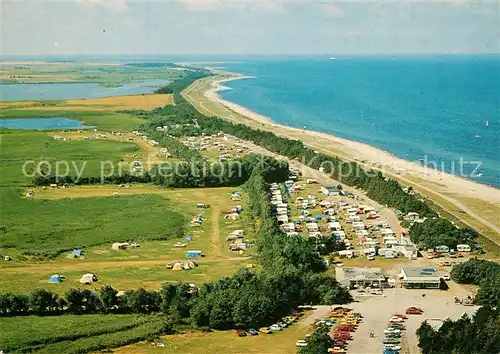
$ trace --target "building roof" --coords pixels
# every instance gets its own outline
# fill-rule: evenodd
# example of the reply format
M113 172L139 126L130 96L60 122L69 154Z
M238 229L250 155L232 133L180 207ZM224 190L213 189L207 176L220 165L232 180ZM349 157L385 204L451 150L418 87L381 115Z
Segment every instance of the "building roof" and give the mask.
M361 281L365 280L372 281L385 281L385 276L380 268L364 268L346 267L341 268L343 275L343 279L339 279L339 281L343 280L350 281Z
M421 281L430 280L428 281L436 280L440 280L440 277L435 268L427 267L403 267L403 269L402 270L406 279L404 280L423 280Z

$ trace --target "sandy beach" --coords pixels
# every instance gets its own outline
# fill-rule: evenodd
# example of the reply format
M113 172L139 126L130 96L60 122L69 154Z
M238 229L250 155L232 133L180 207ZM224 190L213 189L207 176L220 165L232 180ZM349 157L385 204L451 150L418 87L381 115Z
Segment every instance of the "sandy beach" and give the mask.
M231 119L262 129L273 131L278 135L301 140L308 146L318 151L336 155L343 159L360 163L367 168L383 171L386 175L390 175L406 185L411 185L431 199L435 196L441 200L453 204L460 213L466 213L486 227L492 230L497 236L495 243L499 243L498 237L500 233L500 218L494 215L500 215L500 190L494 187L474 182L470 180L396 157L373 146L324 133L285 126L272 121L272 117L266 117L247 108L221 98L217 93L223 90L232 89L222 84L233 80L250 79L254 78L233 73L215 71L217 76L201 80L198 86L187 92L193 92L198 91L203 94L207 101L223 106L236 114L231 114ZM202 102L203 108L208 108L207 103ZM448 211L444 204L434 200ZM488 215L483 214L482 210L487 211ZM211 112L221 115L219 111ZM465 222L464 218L459 218Z

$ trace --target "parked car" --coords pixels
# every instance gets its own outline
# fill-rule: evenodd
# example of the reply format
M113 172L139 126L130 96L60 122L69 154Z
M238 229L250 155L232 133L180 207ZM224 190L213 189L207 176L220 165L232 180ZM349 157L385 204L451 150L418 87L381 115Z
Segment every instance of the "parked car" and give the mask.
M405 326L401 323L391 323L389 327L390 328L398 329L401 330L405 330Z
M247 336L247 334L244 330L240 329L238 329L237 328L236 333L239 337L243 337Z
M343 348L337 347L333 347L328 348L328 353L337 354L345 353L347 351Z
M388 328L384 330L384 334L393 333L398 333L399 335L400 331L401 330L391 328Z
M274 324L270 326L270 329L273 331L281 331L282 329L282 327L277 324Z
M406 314L410 314L421 315L423 312L424 311L420 308L416 307L410 307L406 310Z
M395 316L391 318L390 318L389 322L399 322L403 321L403 319L399 317L395 317Z
M303 347L307 346L307 342L304 340L297 340L296 342L296 346L299 347Z
M400 339L397 338L385 337L383 341L383 344L399 344L401 342Z
M401 346L400 346L393 344L384 344L383 349L388 349L392 350L397 351L401 350Z
M173 264L171 263L167 263L166 265L166 269L173 269Z
M339 339L343 341L350 340L353 338L349 332L336 332L332 335L334 339Z
M260 334L258 332L258 331L252 328L248 330L248 333L253 336L256 335Z
M283 329L289 326L288 325L286 322L279 321L281 322L277 322L277 325L281 327Z
M393 317L398 317L404 319L408 319L408 316L407 316L403 314L394 314Z
M447 274L445 274L441 276L442 279L446 281L449 281L450 280L450 276Z
M371 261L376 259L372 256L370 255L366 257L368 258L367 259Z
M272 330L268 327L263 327L259 329L260 332L266 334L271 334L272 332Z

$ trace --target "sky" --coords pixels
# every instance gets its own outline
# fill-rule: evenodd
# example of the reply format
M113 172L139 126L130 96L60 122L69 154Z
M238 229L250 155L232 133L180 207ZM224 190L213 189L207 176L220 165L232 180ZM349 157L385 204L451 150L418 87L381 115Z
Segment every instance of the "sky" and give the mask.
M135 0L69 0L33 1L1 0L0 15L2 24L1 47L3 55L109 55L216 54L335 54L339 53L360 54L389 53L500 53L500 1L435 0L425 1L331 1L295 0L283 1L271 0L250 2L230 0L197 1L193 0Z

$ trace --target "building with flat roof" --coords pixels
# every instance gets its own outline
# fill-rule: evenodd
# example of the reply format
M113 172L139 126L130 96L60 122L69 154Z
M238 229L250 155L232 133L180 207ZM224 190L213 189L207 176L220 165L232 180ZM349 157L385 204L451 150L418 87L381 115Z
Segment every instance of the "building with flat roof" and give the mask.
M337 187L333 186L322 186L321 189L322 193L327 196L337 196L341 194L341 192Z
M351 289L354 288L371 286L369 287L377 287L381 288L387 286L387 280L386 276L380 268L366 268L344 267L336 268L336 278L338 282L347 287Z
M406 266L408 267L403 267L400 276L401 281L403 286L408 289L440 289L441 279L436 269L431 267L416 267Z

